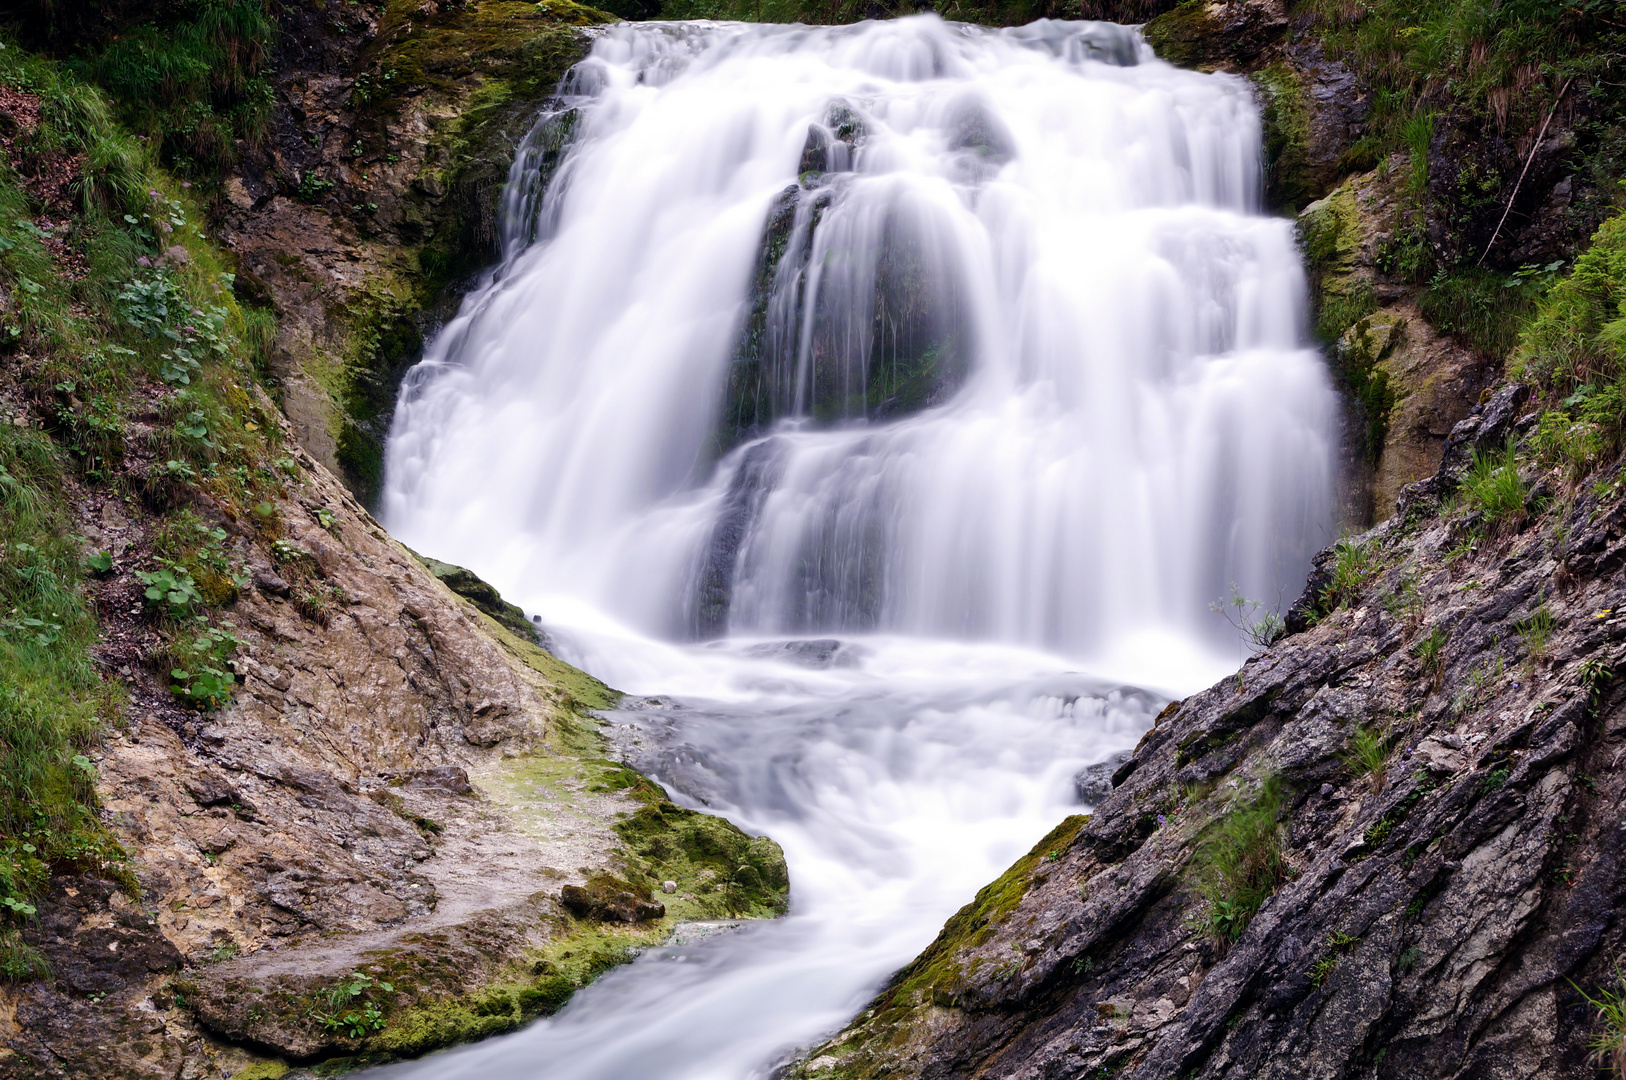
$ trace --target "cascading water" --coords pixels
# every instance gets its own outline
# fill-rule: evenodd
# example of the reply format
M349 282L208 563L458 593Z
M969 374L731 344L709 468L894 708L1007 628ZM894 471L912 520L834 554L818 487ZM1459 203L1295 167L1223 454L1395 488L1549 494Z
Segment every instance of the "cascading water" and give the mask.
M617 686L677 703L628 709L612 718L642 768L786 847L793 879L793 915L724 939L662 951L603 979L557 1017L511 1037L405 1067L428 1075L742 1077L843 1019L955 909L1077 803L1072 774L1133 742L1165 695L1206 685L1240 656L1235 631L1207 607L1236 588L1275 605L1290 595L1331 526L1337 404L1303 327L1304 285L1289 222L1260 215L1259 121L1245 81L1168 67L1127 27L1049 22L998 32L921 17L838 28L646 23L607 30L520 151L504 199L504 259L407 378L389 447L384 516L407 544L473 567L546 621L560 652Z

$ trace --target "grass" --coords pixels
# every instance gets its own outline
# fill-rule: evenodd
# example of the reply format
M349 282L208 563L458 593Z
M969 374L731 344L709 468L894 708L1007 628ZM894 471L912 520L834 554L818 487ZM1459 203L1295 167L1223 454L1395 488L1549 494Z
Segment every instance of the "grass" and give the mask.
M1423 671L1432 675L1437 679L1443 670L1444 662L1444 649L1449 639L1449 633L1444 627L1436 625L1412 647L1413 655L1417 657Z
M274 94L264 75L277 32L264 0L193 0L187 3L157 7L148 20L123 28L99 49L71 63L81 77L104 86L116 101L120 119L129 129L155 142L166 165L187 176L211 177L235 160L235 140L259 143L267 133Z
M1528 489L1520 475L1515 445L1510 441L1501 453L1474 453L1471 467L1460 483L1459 499L1463 509L1481 514L1493 531L1521 523L1527 514L1529 498Z
M1534 659L1546 659L1550 654L1552 637L1556 627L1556 618L1544 601L1528 616L1516 624L1516 630L1529 656Z
M1367 725L1357 725L1342 759L1344 763L1357 778L1370 778L1375 785L1381 784L1388 758L1392 749L1392 742L1389 731L1382 727Z
M1595 1012L1600 1031L1588 1040L1592 1060L1598 1067L1618 1076L1626 1076L1626 978L1617 962L1614 969L1614 986L1598 986L1595 997L1582 989L1571 979L1570 984Z
M1289 868L1282 850L1282 828L1278 820L1286 802L1286 784L1277 774L1265 777L1250 796L1237 796L1205 831L1194 854L1192 868L1198 893L1207 904L1206 926L1221 942L1237 941L1266 899L1289 878Z
M1324 586L1320 598L1320 609L1326 613L1353 605L1364 593L1369 583L1385 567L1377 544L1346 538L1337 541L1329 584Z

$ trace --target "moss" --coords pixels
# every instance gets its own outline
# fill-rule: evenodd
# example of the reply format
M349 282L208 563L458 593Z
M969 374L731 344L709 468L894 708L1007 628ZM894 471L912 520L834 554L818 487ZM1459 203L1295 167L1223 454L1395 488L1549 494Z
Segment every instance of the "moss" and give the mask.
M1188 0L1178 6L1149 20L1143 28L1143 35L1160 58L1178 66L1211 71L1222 60L1225 47L1223 26L1209 13L1207 0Z
M495 588L467 569L417 554L420 562L438 579L454 592L473 603L481 612L498 622L523 641L536 644L538 640L536 629L520 608L505 601Z
M1053 854L1058 857L1070 847L1089 818L1086 814L1067 817L994 882L980 890L974 899L949 919L935 941L895 977L891 986L874 1002L877 1013L912 1006L918 997L950 1003L963 987L962 961L966 953L982 943L1017 906L1033 882L1035 872Z
M683 808L663 799L653 799L614 828L626 843L628 871L644 882L675 881L679 891L666 897L669 916L681 918L768 917L784 913L788 905L789 876L781 848L766 836L753 838L723 818ZM642 791L657 787L644 780Z
M279 1061L269 1060L261 1060L252 1063L234 1074L234 1080L280 1080L289 1070L289 1066Z
M1260 101L1266 175L1266 203L1276 209L1295 212L1314 197L1316 184L1310 170L1308 155L1309 118L1304 99L1304 89L1297 75L1285 63L1277 62L1251 75Z

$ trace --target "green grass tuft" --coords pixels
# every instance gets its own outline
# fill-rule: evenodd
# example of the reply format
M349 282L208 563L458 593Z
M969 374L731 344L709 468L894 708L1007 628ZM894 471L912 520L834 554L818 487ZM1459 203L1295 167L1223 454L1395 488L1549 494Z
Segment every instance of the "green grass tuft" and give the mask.
M1289 879L1289 868L1282 851L1282 828L1278 820L1286 802L1287 788L1280 776L1271 773L1251 796L1238 796L1203 833L1191 864L1197 891L1207 905L1206 924L1217 939L1227 942L1238 940L1264 901Z

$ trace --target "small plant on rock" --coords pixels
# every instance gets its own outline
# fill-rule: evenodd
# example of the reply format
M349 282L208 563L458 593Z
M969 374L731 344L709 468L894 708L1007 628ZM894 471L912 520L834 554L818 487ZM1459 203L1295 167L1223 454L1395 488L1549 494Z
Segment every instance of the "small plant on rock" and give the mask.
M1542 603L1528 617L1516 624L1516 629L1527 652L1532 659L1545 659L1550 653L1552 635L1556 628L1556 618L1546 604Z
M319 1006L312 1006L311 1015L320 1022L325 1030L341 1032L351 1039L360 1039L373 1032L383 1030L387 1024L381 1004L373 999L374 992L393 993L395 987L390 983L377 980L365 973L354 972L338 982L321 996L321 1004L325 1006L325 1011Z
M1449 634L1443 626L1436 625L1412 647L1412 652L1417 658L1423 671L1437 678L1443 670L1444 662L1443 650L1449 639Z
M1528 491L1519 473L1514 444L1510 441L1501 454L1475 452L1472 466L1461 482L1460 497L1465 508L1482 514L1492 530L1514 527L1523 522L1528 508Z
M1376 543L1344 538L1335 545L1335 557L1331 572L1331 579L1323 589L1320 598L1320 608L1328 613L1354 604L1362 595L1371 579L1383 569L1383 562Z
M1263 649L1281 638L1285 632L1285 621L1276 611L1266 608L1262 601L1244 597L1236 584L1232 582L1230 601L1217 600L1209 604L1210 610L1224 617L1244 641L1255 650Z
M1286 786L1278 774L1267 776L1252 797L1238 796L1205 832L1193 860L1197 889L1208 906L1207 925L1216 938L1226 943L1239 939L1259 907L1291 876L1282 848L1282 830L1278 819L1286 800Z
M147 600L155 609L172 618L181 619L193 616L197 605L201 604L203 599L191 574L180 566L169 565L150 572L136 572L135 577L146 587L144 594Z
M1626 1076L1626 980L1617 961L1614 970L1614 987L1605 986L1597 988L1597 996L1589 995L1570 979L1570 984L1595 1011L1602 1030L1589 1040L1593 1063L1617 1076Z
M1346 765L1357 778L1364 777L1370 778L1375 788L1381 786L1388 757L1392 747L1389 730L1377 726L1357 725L1342 759Z

